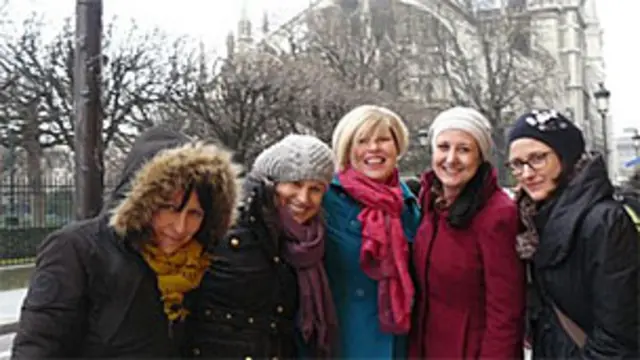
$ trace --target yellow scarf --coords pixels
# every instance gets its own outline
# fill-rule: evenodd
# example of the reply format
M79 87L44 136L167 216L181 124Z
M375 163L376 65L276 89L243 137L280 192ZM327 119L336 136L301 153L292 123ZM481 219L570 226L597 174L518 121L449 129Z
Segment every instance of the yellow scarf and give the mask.
M169 255L165 254L153 245L148 243L144 245L142 253L145 260L156 274L159 289L162 295L162 299L164 303L164 310L169 320L173 321L177 319L182 320L187 316L188 310L183 307L183 302L184 294L197 287L200 283L205 271L209 265L210 261L209 255L202 252L202 245L197 241L193 240L185 246L173 254Z

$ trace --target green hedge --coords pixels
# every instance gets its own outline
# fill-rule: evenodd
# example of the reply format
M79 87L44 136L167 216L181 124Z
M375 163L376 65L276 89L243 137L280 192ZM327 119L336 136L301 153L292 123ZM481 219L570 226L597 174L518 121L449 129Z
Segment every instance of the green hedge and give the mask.
M37 248L47 235L59 228L57 227L47 227L45 228L18 228L12 229L0 228L0 263L8 264L12 260L20 262L25 259L29 259L35 257Z

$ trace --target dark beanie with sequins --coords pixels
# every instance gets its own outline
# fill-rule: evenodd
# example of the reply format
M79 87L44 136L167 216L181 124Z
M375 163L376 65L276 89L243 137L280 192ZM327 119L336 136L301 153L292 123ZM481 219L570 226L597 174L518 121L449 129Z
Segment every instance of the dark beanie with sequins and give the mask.
M523 138L530 138L543 142L553 150L557 155L566 169L573 167L586 151L586 146L582 131L572 122L560 113L554 110L534 110L520 116L513 125L509 133L508 138L509 144L518 139Z

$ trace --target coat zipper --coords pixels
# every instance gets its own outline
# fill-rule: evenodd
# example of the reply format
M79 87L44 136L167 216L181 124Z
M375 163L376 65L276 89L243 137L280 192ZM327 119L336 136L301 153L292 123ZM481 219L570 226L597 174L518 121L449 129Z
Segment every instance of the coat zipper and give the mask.
M425 276L425 281L427 281L427 287L428 285L428 275L429 269L431 265L431 255L433 250L434 244L438 234L439 228L439 215L435 212L433 218L434 227L432 235L429 243L429 247L427 248L426 261L426 265L424 274Z
M429 285L428 276L429 270L431 266L431 255L433 250L434 244L438 234L439 228L439 215L435 211L432 219L434 226L432 235L430 240L429 245L426 251L424 276L425 282L425 290L424 294L425 298L426 310L423 315L427 315L429 306L428 299L428 291ZM420 345L419 355L424 354L424 346L423 341L419 341ZM420 330L419 333L423 332L424 317L423 319L418 319L420 325L419 326Z
M173 340L174 335L173 322L167 318L168 326L167 332L169 340Z

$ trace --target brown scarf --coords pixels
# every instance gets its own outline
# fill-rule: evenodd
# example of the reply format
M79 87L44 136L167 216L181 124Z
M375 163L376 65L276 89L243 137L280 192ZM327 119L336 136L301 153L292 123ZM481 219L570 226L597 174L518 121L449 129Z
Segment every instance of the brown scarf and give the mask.
M338 326L337 317L323 262L325 247L325 231L324 226L318 215L305 224L301 224L294 220L287 208L281 207L279 211L280 218L287 240L285 244L284 256L288 263L296 269L299 289L300 317L299 327L306 343L310 343L313 336L313 349L315 358L330 358L333 354Z

